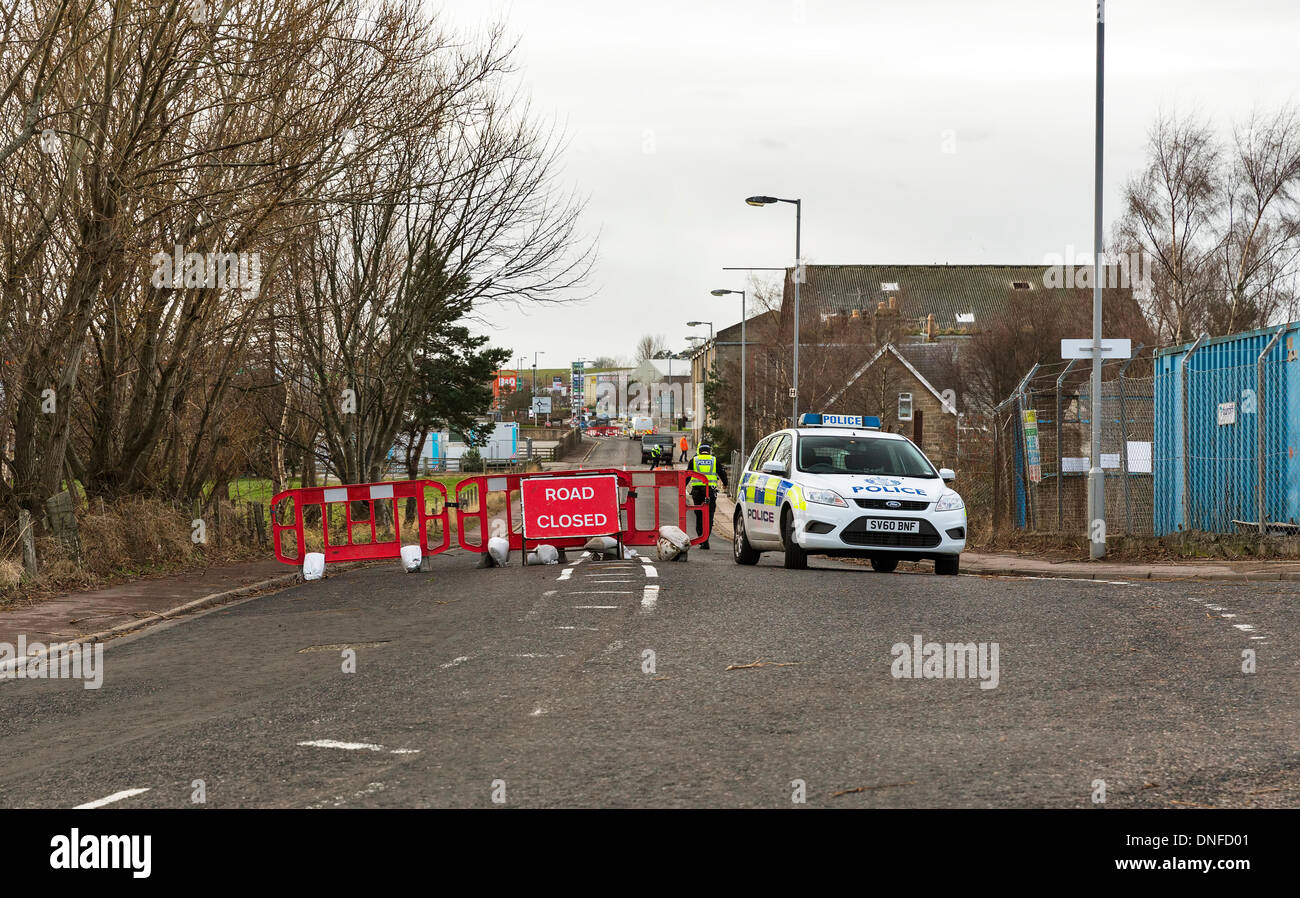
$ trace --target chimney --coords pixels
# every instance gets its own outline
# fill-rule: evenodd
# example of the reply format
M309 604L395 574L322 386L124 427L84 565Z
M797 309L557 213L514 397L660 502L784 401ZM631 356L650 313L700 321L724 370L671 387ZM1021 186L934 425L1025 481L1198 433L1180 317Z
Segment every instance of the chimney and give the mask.
M936 331L934 314L930 313L927 317L926 325L925 329L927 341L931 343L936 342Z
M890 294L888 301L888 306L891 311L897 310L896 296Z

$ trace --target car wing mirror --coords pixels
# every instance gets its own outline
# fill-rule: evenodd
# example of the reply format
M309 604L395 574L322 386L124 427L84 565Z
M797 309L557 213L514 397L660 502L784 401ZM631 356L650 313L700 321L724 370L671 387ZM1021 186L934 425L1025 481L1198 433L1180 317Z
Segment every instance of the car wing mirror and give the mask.
M760 469L762 473L783 476L787 473L786 468L781 462L771 460L763 463Z
M950 483L956 480L956 472L949 468L939 468L939 474L943 482Z

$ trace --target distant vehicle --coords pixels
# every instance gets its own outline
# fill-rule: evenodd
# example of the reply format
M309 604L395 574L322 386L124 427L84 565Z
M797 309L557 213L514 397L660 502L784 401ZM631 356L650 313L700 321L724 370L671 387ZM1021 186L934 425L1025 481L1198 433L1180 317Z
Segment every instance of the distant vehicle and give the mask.
M654 434L656 430L653 417L648 416L634 416L631 418L629 438L634 439L650 434Z
M668 434L650 434L642 437L641 442L641 460L643 464L649 464L652 459L652 447L658 445L662 447L661 461L667 464L672 465L674 442L672 436Z

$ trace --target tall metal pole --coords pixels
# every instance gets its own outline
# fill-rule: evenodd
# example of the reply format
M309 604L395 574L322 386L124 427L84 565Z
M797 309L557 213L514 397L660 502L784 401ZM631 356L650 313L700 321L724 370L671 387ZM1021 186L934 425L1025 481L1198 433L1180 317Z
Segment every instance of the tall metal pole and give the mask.
M746 291L740 291L742 298L741 363L741 408L740 431L741 460L742 466L747 458L746 449L746 408L747 404L746 375L747 362L746 357L747 344L746 329Z
M792 426L797 426L799 419L798 411L799 399L799 351L800 329L800 282L802 278L801 251L801 199L796 199L796 260L794 286L793 360L792 413Z
M1104 472L1101 466L1102 384L1102 287L1101 256L1102 248L1103 99L1104 93L1104 36L1105 0L1097 0L1096 47L1096 86L1094 218L1093 328L1092 339L1093 368L1091 378L1092 407L1090 411L1091 425L1091 464L1089 472L1088 511L1089 523L1090 557L1095 560L1104 557L1106 553Z

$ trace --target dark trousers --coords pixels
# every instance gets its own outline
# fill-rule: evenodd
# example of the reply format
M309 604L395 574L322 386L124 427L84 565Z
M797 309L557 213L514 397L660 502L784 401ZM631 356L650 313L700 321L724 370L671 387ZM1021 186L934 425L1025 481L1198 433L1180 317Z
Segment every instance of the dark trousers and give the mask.
M708 539L712 532L714 520L716 516L717 492L715 488L707 487L708 495L709 521L707 534L705 531L703 520L703 511L694 512L696 520L697 530ZM691 486L692 504L703 504L705 486Z

